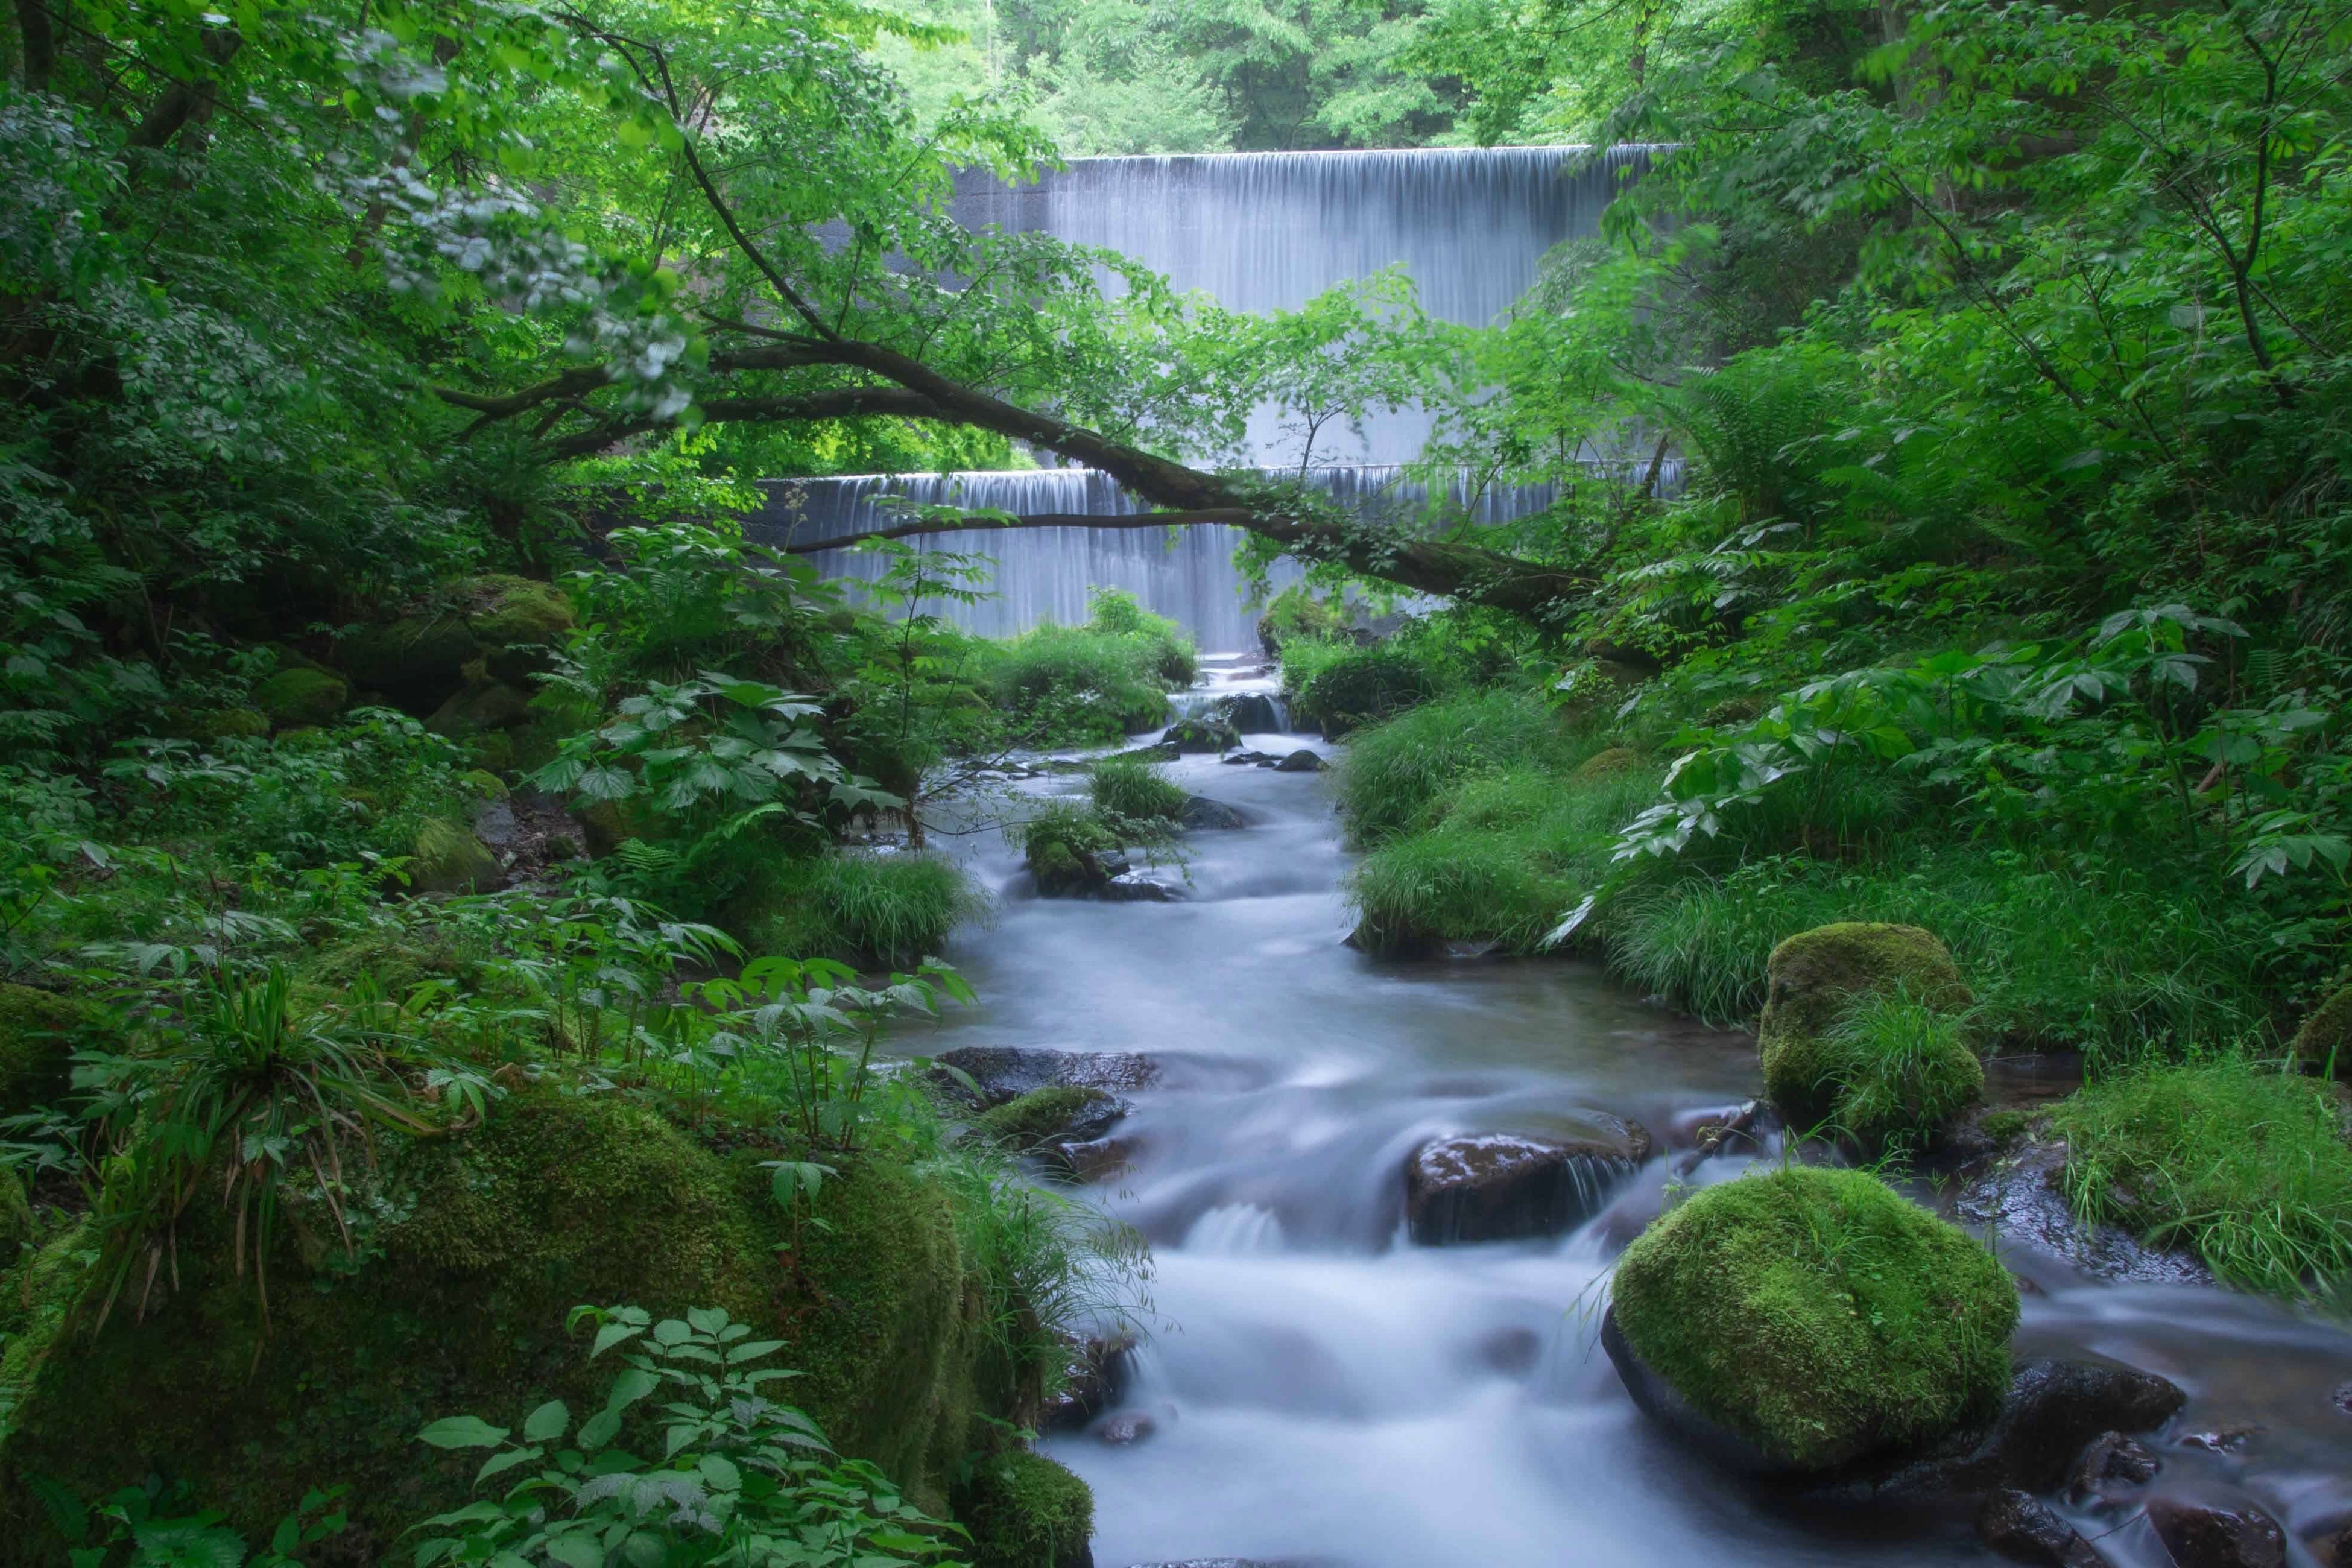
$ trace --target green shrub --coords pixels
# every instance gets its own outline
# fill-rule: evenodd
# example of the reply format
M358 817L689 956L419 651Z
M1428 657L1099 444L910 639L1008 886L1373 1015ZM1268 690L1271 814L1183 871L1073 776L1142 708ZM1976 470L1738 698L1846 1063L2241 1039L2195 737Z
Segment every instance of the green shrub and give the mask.
M1093 1531L1093 1498L1085 1482L1057 1462L1024 1449L1013 1449L977 1461L969 1485L957 1494L957 1512L973 1534L972 1568L1066 1568L1087 1560L1085 1553Z
M1319 662L1319 667L1297 688L1293 715L1320 726L1327 736L1337 737L1386 719L1433 699L1441 688L1437 676L1410 651L1386 643L1350 649Z
M781 858L761 874L735 921L756 951L789 957L830 957L877 968L909 968L925 957L937 955L957 925L987 917L990 906L985 894L953 859L937 854L839 851L811 858Z
M1257 625L1261 643L1269 650L1286 657L1292 644L1303 640L1335 640L1343 637L1350 617L1337 597L1318 598L1303 584L1286 588L1268 604Z
M2008 1344L2019 1315L2016 1288L1998 1261L1969 1235L1916 1206L1866 1173L1790 1166L1704 1187L1667 1214L1626 1248L1612 1279L1612 1304L1620 1331L1643 1362L1702 1414L1790 1465L1815 1469L1922 1441L1995 1407L2009 1381Z
M1020 848L1042 894L1057 896L1086 891L1108 879L1100 858L1124 848L1124 822L1115 824L1097 811L1068 802L1052 802L1030 821L1007 827L1007 839Z
M2120 1223L2158 1244L2191 1247L2222 1279L2289 1297L2340 1290L2352 1277L2352 1153L2340 1111L2325 1087L2231 1058L2182 1066L2155 1066L2125 1072L2092 1085L2056 1107L2052 1125L2068 1142L2065 1193L2084 1217Z
M1090 795L1097 810L1121 818L1176 820L1181 816L1188 795L1148 761L1131 758L1110 758L1096 763L1090 775Z

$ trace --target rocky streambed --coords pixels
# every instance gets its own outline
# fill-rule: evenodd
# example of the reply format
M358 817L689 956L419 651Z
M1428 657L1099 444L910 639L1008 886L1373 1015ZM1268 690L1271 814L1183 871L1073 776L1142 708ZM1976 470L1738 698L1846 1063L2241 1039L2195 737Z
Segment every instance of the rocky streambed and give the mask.
M1533 1563L1943 1563L2021 1562L2132 1568L2352 1565L2352 1335L2206 1282L2193 1263L2074 1225L2049 1184L2052 1153L1986 1131L1958 1142L1917 1197L1994 1235L2023 1303L2002 1409L1909 1462L1821 1486L1745 1473L1641 1406L1606 1347L1609 1270L1678 1187L1717 1184L1778 1153L1769 1119L1749 1109L1759 1089L1755 1043L1643 1004L1577 963L1376 963L1345 946L1344 857L1327 783L1312 770L1226 765L1206 751L1165 764L1182 789L1231 809L1244 825L1191 832L1180 900L1154 903L1034 898L1018 854L986 837L971 852L1003 900L999 920L953 948L985 1004L913 1046L953 1064L1036 1165L1143 1232L1158 1262L1143 1340L1074 1347L1072 1390L1045 1446L1095 1487L1097 1564L1298 1563L1394 1568ZM2013 1103L2049 1090L2049 1064L1994 1065L1989 1094ZM1300 737L1241 732L1241 750L1286 758ZM1084 781L1048 774L1028 787L1066 792Z

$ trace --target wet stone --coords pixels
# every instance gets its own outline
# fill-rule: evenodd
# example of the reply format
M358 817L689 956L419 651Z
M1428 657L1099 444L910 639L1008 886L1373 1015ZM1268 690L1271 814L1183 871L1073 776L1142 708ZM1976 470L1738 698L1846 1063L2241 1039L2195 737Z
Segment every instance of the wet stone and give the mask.
M1601 1114L1591 1135L1572 1140L1484 1133L1444 1139L1422 1146L1406 1163L1406 1217L1412 1239L1425 1246L1559 1234L1601 1210L1612 1184L1633 1172L1650 1152L1651 1138L1637 1123Z
M1138 1412L1120 1412L1113 1415L1096 1424L1089 1433L1096 1440L1108 1446L1128 1447L1157 1435L1158 1424L1150 1415Z
M1106 1180L1122 1174L1133 1166L1136 1140L1123 1137L1101 1137L1085 1141L1064 1142L1053 1150L1058 1163L1076 1181L1089 1183Z
M1114 1094L1151 1087L1160 1074L1160 1065L1152 1058L1134 1053L1066 1051L1014 1047L961 1047L937 1055L938 1065L964 1074L979 1087L981 1109L1001 1105L1034 1089L1055 1086L1097 1089ZM947 1072L936 1073L934 1082L957 1098L970 1101L972 1092Z
M2068 1479L2069 1496L2109 1502L2151 1481L2161 1470L2161 1460L2135 1438L2111 1430L2094 1439L2079 1457Z
M1979 1535L1987 1546L2009 1560L2042 1568L2105 1568L2105 1559L2053 1509L2025 1491L2003 1488L1989 1494L1976 1521Z
M1066 1354L1060 1390L1045 1401L1041 1424L1045 1432L1081 1429L1114 1405L1131 1378L1131 1359L1136 1342L1131 1335L1120 1333L1078 1341L1073 1338L1064 1340Z
M1165 903L1181 901L1183 895L1181 889L1139 872L1131 870L1121 872L1109 878L1100 888L1098 897L1106 902L1150 902Z
M1318 754L1311 750L1302 748L1293 752L1272 764L1274 771L1284 773L1311 773L1324 771L1326 763Z
M1223 697L1212 705L1211 711L1237 731L1245 732L1277 732L1284 727L1279 710L1272 698L1263 693L1240 693Z
M1194 830L1219 830L1240 829L1247 826L1247 819L1235 807L1199 795L1187 795L1181 809L1180 822L1184 828Z
M2284 1568L2287 1561L2285 1535L2275 1521L2250 1501L2231 1506L2160 1498L2148 1505L2148 1517L2178 1568Z
M1181 721L1164 731L1159 743L1163 747L1173 746L1180 754L1198 752L1216 753L1234 749L1239 743L1239 737L1233 725L1213 716Z
M1277 754L1252 750L1239 752L1223 756L1220 761L1225 765L1255 765L1272 767L1283 759Z
M1966 1224L1994 1228L2007 1245L2021 1242L2094 1278L2119 1283L2213 1285L2213 1276L2201 1263L2186 1254L2153 1248L2116 1226L2084 1225L2057 1186L2065 1154L2061 1145L2030 1145L2016 1158L1995 1160L1963 1188L1954 1204L1954 1214Z

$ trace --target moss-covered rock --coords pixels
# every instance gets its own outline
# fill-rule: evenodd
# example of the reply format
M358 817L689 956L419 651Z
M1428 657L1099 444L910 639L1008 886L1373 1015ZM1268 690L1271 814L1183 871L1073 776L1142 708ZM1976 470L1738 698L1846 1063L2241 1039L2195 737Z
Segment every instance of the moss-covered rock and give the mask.
M2337 989L2301 1023L2291 1041L2293 1058L2304 1069L2352 1080L2352 983Z
M0 1280L17 1266L24 1249L37 1239L36 1220L23 1184L13 1169L0 1165Z
M426 719L426 727L435 733L465 741L488 733L517 728L529 721L530 694L517 686L491 679L456 691Z
M1600 780L1639 770L1646 764L1640 753L1630 748L1622 746L1611 746L1594 754L1578 766L1573 776L1580 781Z
M72 997L24 985L0 983L0 1116L17 1114L57 1100L70 1087L71 1056L75 1050L100 1043L100 1018L94 1008Z
M257 685L252 694L254 703L277 729L331 725L348 703L349 683L333 672L310 668L282 668Z
M1768 994L1759 1028L1759 1055L1767 1093L1788 1120L1801 1126L1838 1120L1842 1113L1874 1131L1933 1123L1973 1100L1981 1087L1981 1070L1956 1028L1840 1029L1841 1023L1867 998L1896 998L1927 1016L1960 1013L1973 1001L1946 947L1933 934L1916 927L1877 922L1838 922L1800 933L1780 943L1768 961ZM1852 1102L1858 1094L1873 1103L1866 1111Z
M420 893L453 893L492 890L499 885L502 871L496 857L465 826L444 818L427 818L419 826L412 858L407 868L412 889Z
M1026 1450L1011 1450L979 1461L970 1482L958 1493L957 1512L972 1534L972 1568L1076 1568L1092 1563L1093 1498L1085 1482L1057 1462Z
M548 666L574 623L569 600L552 585L507 574L487 574L446 584L413 611L392 621L356 629L338 641L335 657L360 684L390 694L416 711L430 711L461 684L495 680L520 685Z
M1013 1152L1030 1152L1059 1139L1084 1141L1101 1136L1125 1109L1116 1098L1097 1088L1053 1085L1029 1091L982 1113L972 1121L972 1135Z
M1626 1248L1613 1279L1615 1326L1641 1361L1699 1414L1788 1467L1814 1471L1922 1442L1996 1407L2009 1377L2008 1344L2019 1317L2016 1288L1998 1262L1972 1237L1909 1203L1867 1173L1794 1166L1706 1187L1668 1214Z
M1055 805L1019 829L1024 857L1041 895L1048 897L1083 896L1098 890L1126 865L1118 837L1095 812L1069 805Z
M351 1483L354 1560L378 1561L410 1522L467 1499L478 1457L439 1454L413 1440L429 1420L466 1413L501 1422L542 1396L593 1402L611 1374L562 1330L574 1304L631 1302L660 1313L714 1305L791 1343L780 1361L805 1373L789 1390L849 1455L874 1459L933 1507L970 1439L979 1359L952 1212L946 1195L899 1165L854 1162L824 1192L795 1272L777 1261L782 1222L753 1160L721 1161L653 1113L615 1098L532 1090L510 1097L473 1133L418 1142L382 1141L380 1191L354 1208L363 1262L347 1267L327 1215L296 1208L273 1255L267 1329L253 1282L231 1267L230 1215L210 1200L191 1207L177 1233L178 1289L158 1287L143 1318L120 1305L101 1331L89 1331L100 1282L82 1276L75 1321L36 1347L11 1341L16 1423L0 1447L0 1563L47 1564L58 1556L23 1477L45 1474L92 1497L154 1473L179 1479L247 1531L266 1530L313 1484Z
M467 625L483 651L491 676L515 681L534 670L547 668L549 651L560 648L575 624L572 605L562 590L550 584L506 574L486 574L462 584L458 596Z

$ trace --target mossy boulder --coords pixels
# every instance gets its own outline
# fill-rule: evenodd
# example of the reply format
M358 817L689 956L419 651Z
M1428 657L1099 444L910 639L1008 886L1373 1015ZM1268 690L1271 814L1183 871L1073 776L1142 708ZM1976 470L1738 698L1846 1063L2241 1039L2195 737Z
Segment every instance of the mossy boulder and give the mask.
M0 1116L18 1114L57 1100L69 1089L73 1051L100 1042L100 1018L94 1007L73 997L28 986L0 983Z
M533 673L547 668L574 623L569 600L551 584L495 573L446 584L414 610L394 620L359 628L339 640L335 658L361 685L387 693L415 711L430 711L462 684L496 680L522 686Z
M341 676L320 668L299 667L281 669L258 684L252 692L253 703L278 729L331 725L344 709L349 700L349 685Z
M488 733L518 728L530 720L530 694L519 687L501 680L488 679L454 692L426 720L426 728L432 731L456 740L470 740Z
M503 1425L544 1397L593 1403L612 1373L562 1328L575 1303L635 1303L660 1314L714 1305L790 1343L777 1362L803 1371L786 1394L814 1415L845 1454L875 1460L927 1506L944 1507L947 1479L971 1442L982 1365L950 1199L901 1165L859 1160L825 1185L793 1270L777 1261L782 1222L752 1157L722 1161L651 1111L611 1096L518 1092L474 1132L430 1141L379 1140L379 1189L353 1208L362 1262L347 1265L328 1215L298 1205L272 1253L268 1323L252 1281L232 1267L232 1216L209 1198L190 1208L177 1232L178 1289L159 1284L143 1317L122 1305L93 1333L99 1276L64 1274L79 1304L35 1352L9 1342L15 1425L0 1446L0 1564L47 1564L60 1555L24 1477L50 1476L90 1498L155 1473L184 1481L237 1527L266 1531L311 1485L349 1482L354 1530L338 1547L352 1561L382 1560L411 1522L467 1499L478 1458L422 1448L414 1434L438 1417L469 1413Z
M2352 983L2336 989L2298 1027L2290 1043L2293 1058L2303 1069L2352 1080Z
M1865 1173L1793 1166L1706 1187L1655 1223L1622 1254L1612 1284L1612 1330L1638 1361L1621 1367L1639 1399L1645 1375L1661 1380L1698 1419L1753 1449L1759 1468L1815 1472L1918 1445L1996 1410L2009 1379L2009 1342L2019 1318L2017 1289L1999 1263L1974 1237L1917 1207Z
M1097 1088L1052 1084L1025 1093L986 1111L974 1120L971 1131L975 1137L1016 1153L1035 1151L1055 1141L1087 1141L1103 1136L1128 1109L1123 1101Z
M1906 1033L1891 1021L1884 1028L1840 1026L1871 999L1892 999L1928 1020L1961 1013L1973 1000L1945 945L1931 933L1911 925L1839 921L1782 941L1769 958L1767 999L1759 1026L1759 1055L1767 1093L1787 1120L1800 1127L1830 1121L1866 1141L1898 1126L1920 1131L1974 1100L1982 1086L1981 1068L1957 1027L1922 1025Z
M18 1265L24 1249L37 1239L37 1223L23 1184L14 1169L0 1165L0 1277L5 1277Z
M503 879L499 859L469 829L455 822L437 817L426 819L419 826L408 870L411 889L419 893L455 893L494 890Z
M1240 744L1238 732L1229 721L1213 714L1181 720L1166 730L1159 742L1163 746L1174 746L1180 755L1189 753L1219 753L1236 749Z
M1644 766L1644 760L1640 753L1630 748L1622 746L1611 746L1594 754L1578 766L1573 776L1580 781L1596 781L1636 771Z
M981 1460L956 1499L957 1513L972 1534L971 1568L1092 1568L1093 1496L1084 1481L1055 1461L1026 1450L1010 1450Z

